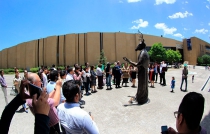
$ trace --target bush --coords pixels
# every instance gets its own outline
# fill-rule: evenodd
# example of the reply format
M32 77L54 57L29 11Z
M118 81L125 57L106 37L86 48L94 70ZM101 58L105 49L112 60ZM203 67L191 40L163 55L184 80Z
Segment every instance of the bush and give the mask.
M36 68L30 68L30 72L37 73L39 69L38 67Z
M63 66L60 66L56 67L62 69L60 70L65 70L65 67Z

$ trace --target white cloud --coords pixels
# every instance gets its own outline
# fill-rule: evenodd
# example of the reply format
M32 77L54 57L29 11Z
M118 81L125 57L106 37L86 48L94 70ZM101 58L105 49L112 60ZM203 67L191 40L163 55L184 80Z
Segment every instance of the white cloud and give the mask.
M207 8L209 9L209 6L207 4L206 7Z
M174 34L173 36L177 37L184 38L184 36L182 34L178 33Z
M195 33L200 33L205 34L209 31L208 30L203 28L204 29L197 29L196 28Z
M183 1L182 4L188 4L188 1Z
M166 23L157 23L156 25L155 23L155 28L163 30L164 34L172 34L178 30L174 27L170 28L166 27L168 26L164 24Z
M183 29L186 31L189 29L185 28Z
M127 0L128 3L139 2L142 0Z
M193 16L193 14L192 13L188 13L186 10L184 13L178 12L168 17L171 19L182 18L184 18L189 16Z
M149 21L143 21L143 19L139 19L134 21L131 23L136 23L137 25L132 26L131 29L139 29L141 27L145 28L146 27L147 27L149 23L147 22Z
M207 24L210 26L210 23Z
M176 0L156 0L156 5L163 4L164 3L168 4L172 4L176 2Z
M119 0L119 3L123 3L123 1Z

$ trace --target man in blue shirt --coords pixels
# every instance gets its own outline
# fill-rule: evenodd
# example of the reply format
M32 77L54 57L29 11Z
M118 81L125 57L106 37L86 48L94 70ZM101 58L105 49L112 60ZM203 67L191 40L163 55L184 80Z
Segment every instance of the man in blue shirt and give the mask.
M81 133L98 134L99 132L97 127L95 123L92 119L92 115L91 117L87 112L80 108L79 101L81 97L81 95L79 87L75 82L74 80L72 80L65 82L63 85L63 93L66 99L66 102L59 105L57 109L58 113L58 116L60 120L61 125L65 128L66 133L81 134Z

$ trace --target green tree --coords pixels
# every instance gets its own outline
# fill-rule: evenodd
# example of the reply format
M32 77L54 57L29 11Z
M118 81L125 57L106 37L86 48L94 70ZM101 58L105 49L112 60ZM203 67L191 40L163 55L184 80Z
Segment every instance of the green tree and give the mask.
M166 55L167 59L166 60L170 63L175 62L179 62L180 61L182 56L181 55L179 51L175 51L170 49L166 51Z
M210 64L210 56L206 54L202 56L203 64L207 64L205 65Z
M178 51L174 51L175 58L174 56L174 62L179 62L180 61L182 57L181 53L177 50Z
M202 57L198 57L197 59L197 63L200 65L203 64L203 58Z
M152 61L156 61L159 62L166 59L166 50L161 43L156 43L154 44L153 44L149 52L148 52L150 57Z
M99 62L100 62L104 65L106 65L107 57L106 59L105 54L103 48L100 53L100 57Z
M170 63L174 62L175 58L176 55L174 51L170 49L169 48L166 52L166 57L168 62Z

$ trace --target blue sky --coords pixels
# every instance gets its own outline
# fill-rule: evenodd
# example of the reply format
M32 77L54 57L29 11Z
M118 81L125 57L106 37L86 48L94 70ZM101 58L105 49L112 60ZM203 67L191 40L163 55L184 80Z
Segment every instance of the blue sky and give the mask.
M165 37L172 38L180 41L184 38L189 38L195 36L204 40L210 43L210 0L52 0L1 0L0 3L0 50L16 45L23 42L55 35L62 35L72 33L101 32L117 32L136 33L139 29L142 33L160 36L161 34Z

